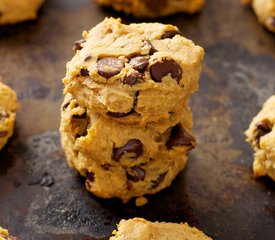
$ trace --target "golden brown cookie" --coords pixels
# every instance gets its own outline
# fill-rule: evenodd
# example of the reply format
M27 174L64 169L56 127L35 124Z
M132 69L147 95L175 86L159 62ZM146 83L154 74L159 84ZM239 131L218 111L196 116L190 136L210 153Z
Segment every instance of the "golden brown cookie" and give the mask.
M186 223L176 224L178 223L154 222L150 222L142 218L135 218L127 220L122 219L118 225L118 230L113 232L113 236L109 240L169 240L211 240L211 238L207 236L201 231L193 227L191 227Z
M143 196L145 194L153 194L170 185L172 181L180 171L184 168L187 158L186 153L195 147L195 140L191 131L192 123L192 116L189 108L185 105L180 113L171 115L170 119L162 122L148 124L143 128L134 124L128 124L117 122L99 115L81 106L71 95L67 95L62 106L61 126L60 130L61 134L62 145L67 157L70 166L74 168L86 177L86 188L91 192L99 197L108 198L114 197L121 198L125 203L133 197Z
M253 168L255 176L259 177L268 175L267 176L271 177L275 182L275 95L273 95L265 102L262 109L252 121L248 129L245 133L247 137L247 141L251 144L255 152L254 155L254 159Z
M18 106L17 101L16 93L11 89L0 81L0 151L4 146L8 140L13 134L14 125L16 117L16 111Z
M113 7L116 11L123 11L127 14L131 14L137 17L146 17L150 18L159 17L165 16L181 12L192 14L197 12L201 10L204 4L205 0L95 0L100 4L104 6L109 6Z
M79 102L83 106L106 117L109 117L116 121L145 125L147 123L168 119L173 112L179 111L182 105L190 95L197 91L201 68L201 64L204 54L203 49L181 35L180 31L175 26L156 23L146 23L125 25L121 23L119 19L108 18L88 32L83 32L84 39L77 42L75 47L76 53L72 60L67 65L67 73L63 81L65 85L64 93L71 93Z

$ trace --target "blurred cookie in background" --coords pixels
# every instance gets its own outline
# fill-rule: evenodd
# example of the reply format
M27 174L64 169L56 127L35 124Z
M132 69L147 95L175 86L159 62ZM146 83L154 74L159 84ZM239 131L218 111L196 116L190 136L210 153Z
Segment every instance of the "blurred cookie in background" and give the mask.
M0 3L0 25L11 24L13 24L27 20L32 20L37 18L37 12L43 4L44 0L1 0Z

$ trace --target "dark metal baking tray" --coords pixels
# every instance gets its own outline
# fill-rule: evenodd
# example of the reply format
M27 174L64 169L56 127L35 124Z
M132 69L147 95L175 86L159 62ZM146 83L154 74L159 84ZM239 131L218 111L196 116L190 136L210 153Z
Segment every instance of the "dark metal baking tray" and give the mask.
M0 27L0 73L7 84L16 89L20 102L20 106L14 136L0 153L0 225L9 229L12 234L23 240L107 239L120 219L139 216L154 221L186 222L197 227L217 240L238 240L242 239L257 240L275 240L275 193L274 182L267 178L254 179L252 172L252 151L245 141L243 132L264 101L275 92L275 35L267 31L259 25L251 9L240 5L238 1L216 0L208 1L202 13L192 16L178 14L158 21L177 25L186 36L205 48L206 54L199 93L193 96L191 103L195 121L194 129L198 142L198 147L190 154L187 167L176 179L170 187L153 196L149 196L149 203L143 207L137 208L132 201L124 206L119 200L105 200L94 197L84 189L83 180L72 170L67 167L63 153L60 147L58 130L60 118L59 109L62 99L63 88L61 80L65 73L65 64L73 55L71 49L74 41L80 38L83 29L89 29L108 16L121 17L124 23L143 21L98 6L88 0L47 0L41 11L39 20L6 27Z

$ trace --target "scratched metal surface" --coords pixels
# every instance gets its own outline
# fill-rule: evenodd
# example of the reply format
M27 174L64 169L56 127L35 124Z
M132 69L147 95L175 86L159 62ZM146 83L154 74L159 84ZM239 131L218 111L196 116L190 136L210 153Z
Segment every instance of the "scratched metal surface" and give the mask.
M65 72L65 64L72 56L71 48L73 41L79 39L83 29L89 29L106 16L122 17L123 21L128 23L136 20L108 9L103 9L87 0L48 0L41 11L39 20L8 27L0 27L0 73L7 84L14 88L18 95L20 102L15 134L9 143L0 153L0 225L9 229L12 234L23 240L107 239L120 219L138 216L160 221L187 222L199 228L217 240L238 240L242 239L257 240L261 239L273 240L275 235L275 185L268 177L257 180L252 178L252 151L244 140L243 132L266 98L275 93L275 35L268 32L259 25L251 9L240 6L238 1L216 0L208 1L202 13L191 17L180 14L159 20L163 22L177 24L184 34L205 48L206 55L199 93L194 96L191 103L194 114L195 124L194 128L199 145L190 155L188 166L177 178L171 187L153 196L149 196L149 204L137 209L132 202L124 206L119 200L104 200L94 197L85 191L83 181L76 173L67 167L60 145L58 132L59 122L59 107L62 100L62 88L61 79ZM42 179L48 187L37 184Z

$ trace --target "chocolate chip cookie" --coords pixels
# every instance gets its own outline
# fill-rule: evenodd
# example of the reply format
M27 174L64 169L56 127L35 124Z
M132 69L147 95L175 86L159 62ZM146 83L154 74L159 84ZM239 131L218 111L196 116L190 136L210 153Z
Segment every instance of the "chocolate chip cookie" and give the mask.
M0 81L0 150L2 149L7 142L9 138L13 135L13 131L16 115L16 111L18 106L17 104L17 100L16 93L7 86Z
M251 144L255 152L254 157L253 169L255 176L260 177L266 175L270 177L275 181L275 95L273 95L265 102L262 109L252 121L248 129L245 133L247 137L247 141Z
M3 24L13 24L27 20L32 20L36 18L37 16L37 12L41 6L43 4L44 0L1 0L0 3L0 25Z
M123 11L127 14L131 14L137 17L150 17L148 18L160 17L182 12L190 14L200 11L204 4L204 0L95 0L100 4L104 6L109 6L113 7L116 11Z
M113 232L113 236L109 239L112 240L165 240L169 239L174 240L211 240L211 238L207 236L202 232L194 227L190 227L187 223L183 223L177 224L178 223L155 222L150 222L142 218L134 218L132 219L124 220L123 218L118 225L118 230Z
M106 117L109 117L116 121L131 123L137 123L143 125L165 119L169 119L171 114L178 111L189 96L198 90L198 83L201 70L201 64L204 54L203 49L182 36L178 28L174 26L157 23L146 23L125 25L121 23L120 19L107 18L91 30L83 33L83 39L75 43L75 56L67 65L67 73L63 81L65 85L64 93L71 93L79 102L83 106Z
M273 32L275 32L275 0L243 0L243 2L247 3L251 3L254 10L257 16L259 22L264 25L267 29Z
M65 152L70 166L74 168L86 177L86 188L91 192L97 196L105 198L117 197L126 202L132 198L155 193L170 185L175 176L184 168L187 158L186 153L195 147L195 140L191 131L192 123L192 115L187 105L182 105L182 112L171 114L169 120L165 120L161 122L147 124L146 127L141 127L136 124L127 124L112 120L112 118L106 118L84 107L75 99L69 94L67 94L62 107L61 127L60 128L62 143Z

